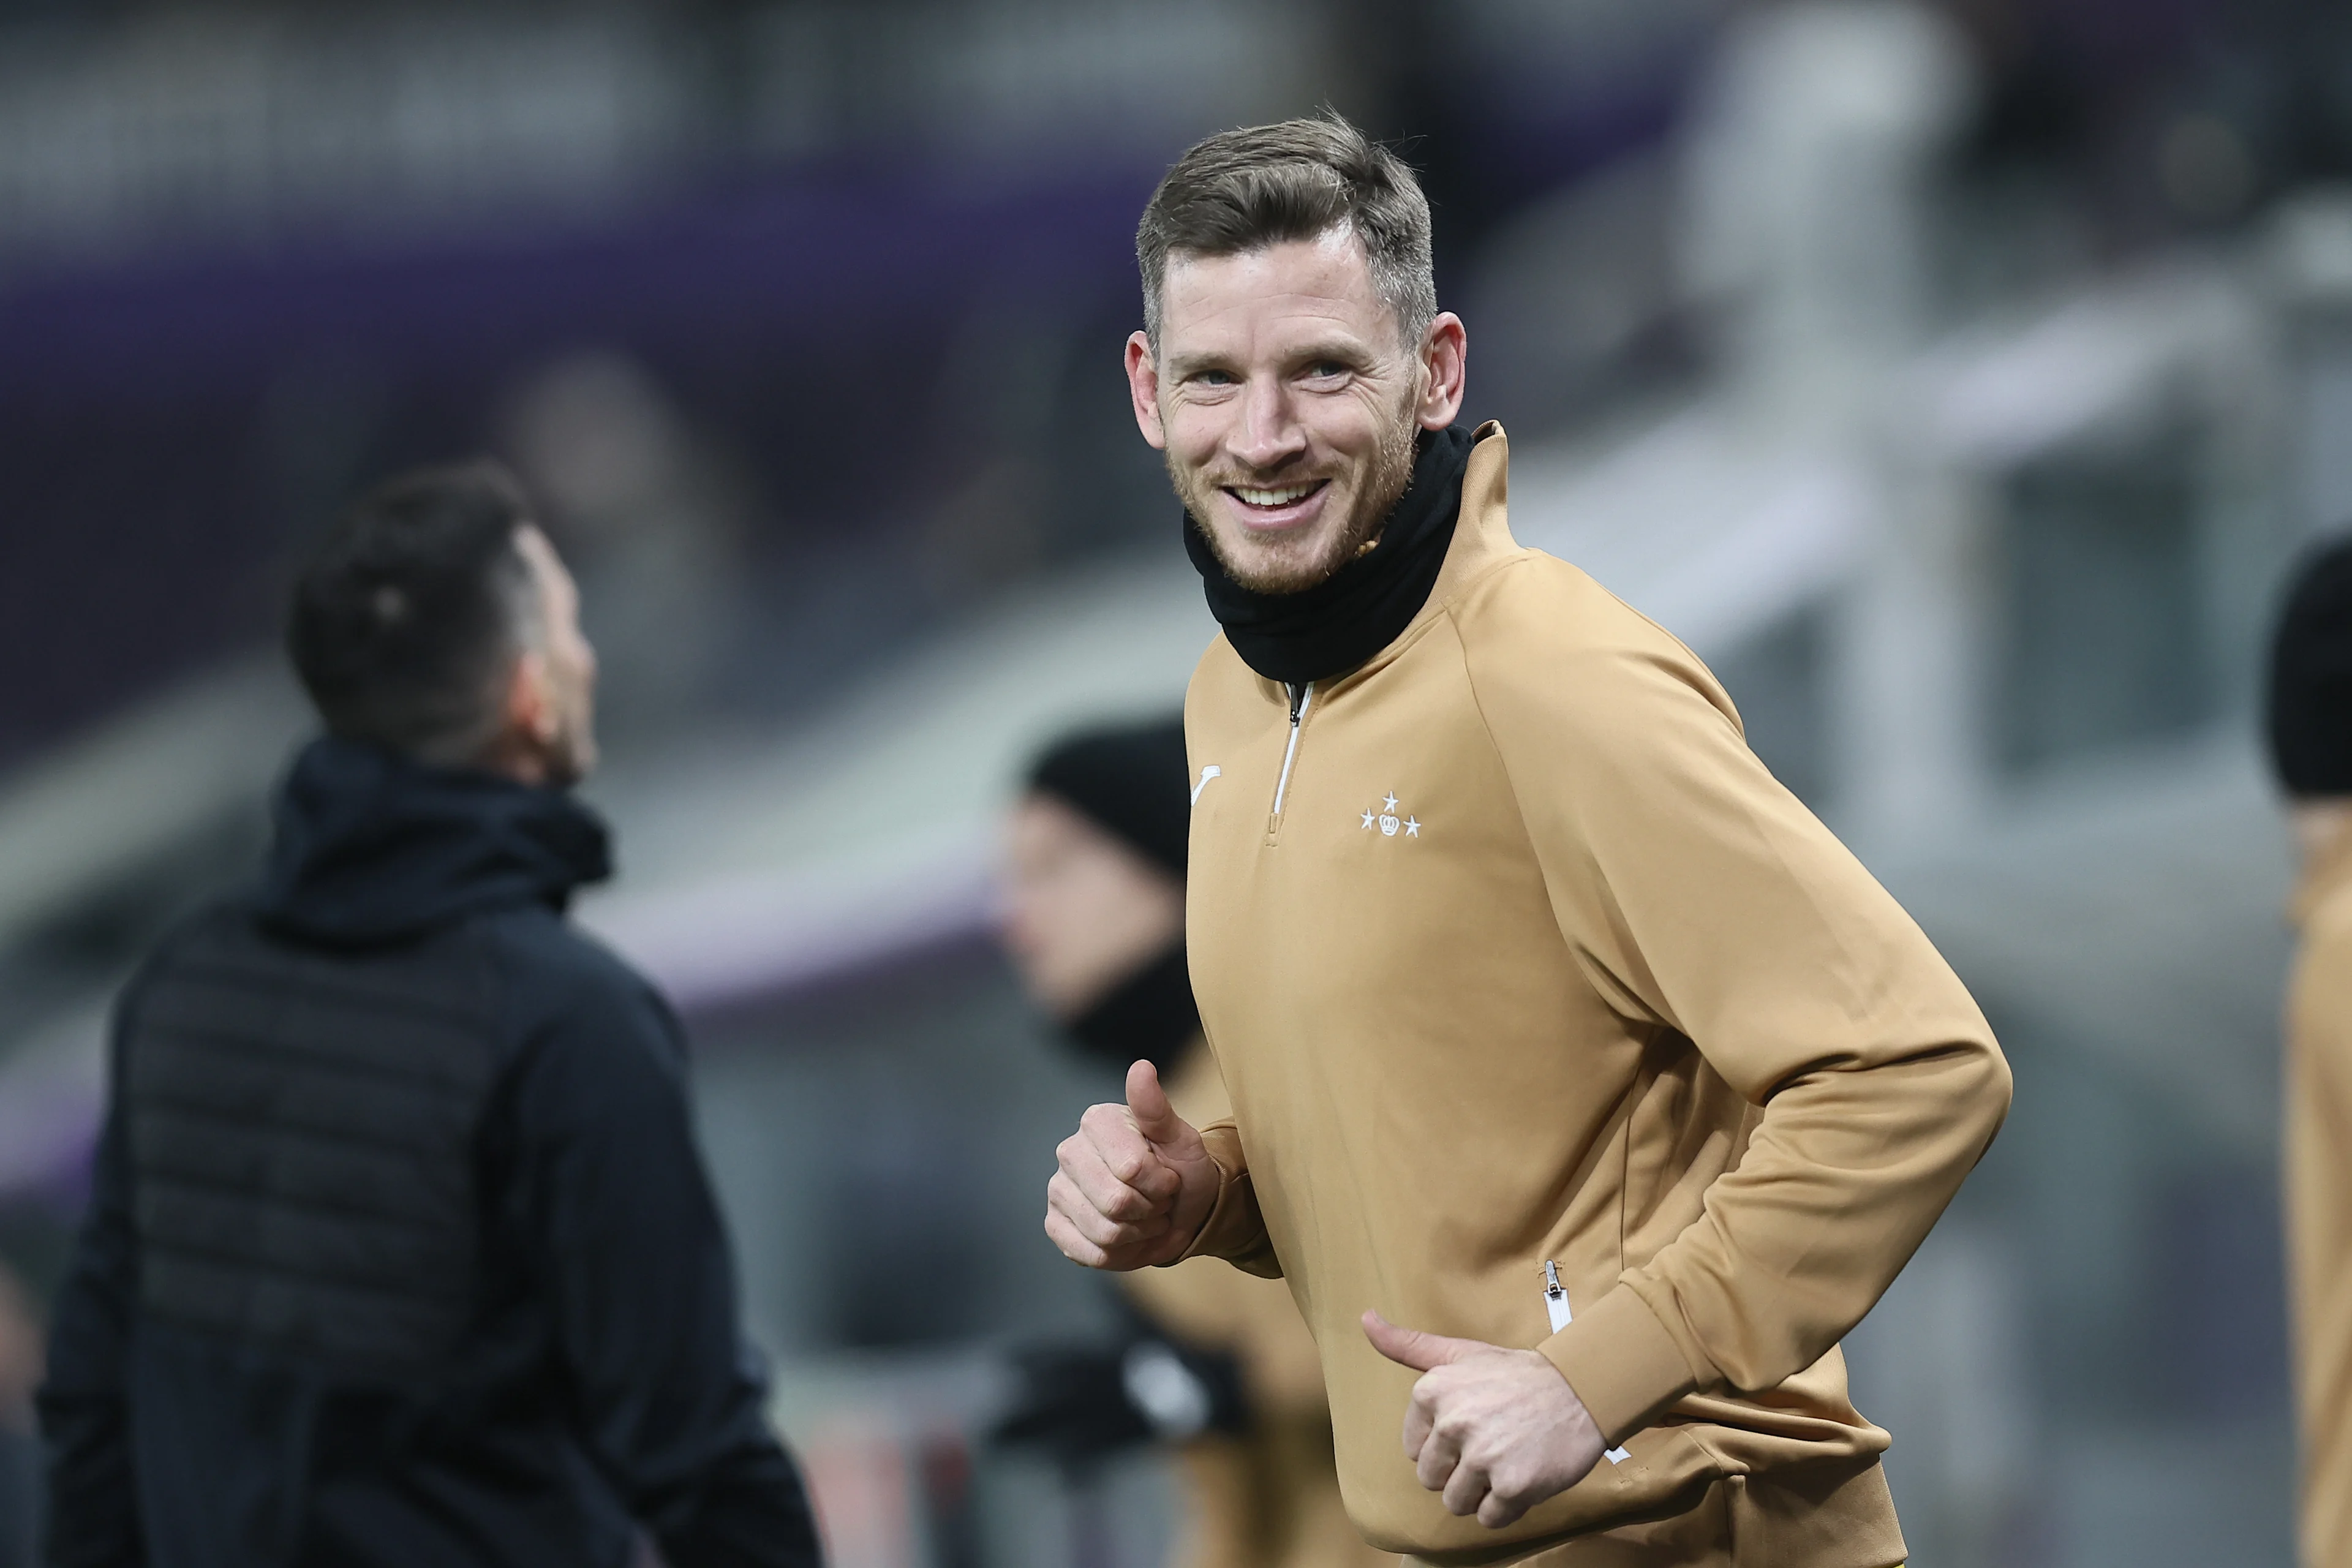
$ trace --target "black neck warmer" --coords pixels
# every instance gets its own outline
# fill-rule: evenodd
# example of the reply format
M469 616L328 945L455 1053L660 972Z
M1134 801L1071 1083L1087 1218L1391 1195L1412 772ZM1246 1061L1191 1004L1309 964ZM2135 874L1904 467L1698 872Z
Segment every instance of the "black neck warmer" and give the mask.
M1149 1059L1163 1076L1201 1031L1200 1019L1191 985L1184 945L1180 940L1066 1025L1066 1032L1086 1054L1123 1070L1138 1059Z
M1374 547L1343 564L1325 582L1293 594L1263 594L1242 586L1223 570L1198 523L1187 514L1184 534L1187 552L1204 581L1207 603L1236 652L1257 674L1294 687L1355 669L1393 641L1423 606L1443 566L1458 518L1463 478L1474 443L1471 432L1458 425L1420 436L1412 479L1384 523Z
M2315 798L2352 795L2352 542L2339 538L2314 550L2297 567L2273 640L2267 702L2268 732L2274 771L2290 796Z

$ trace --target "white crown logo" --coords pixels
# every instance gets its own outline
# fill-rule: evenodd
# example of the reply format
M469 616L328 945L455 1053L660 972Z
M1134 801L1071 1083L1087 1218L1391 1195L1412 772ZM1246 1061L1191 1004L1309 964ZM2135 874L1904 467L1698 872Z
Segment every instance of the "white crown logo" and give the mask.
M1401 818L1397 814L1400 800L1391 791L1382 798L1377 810L1369 808L1361 814L1361 827L1366 830L1378 830L1383 837L1395 837L1402 831L1405 837L1420 837L1423 826L1411 815Z

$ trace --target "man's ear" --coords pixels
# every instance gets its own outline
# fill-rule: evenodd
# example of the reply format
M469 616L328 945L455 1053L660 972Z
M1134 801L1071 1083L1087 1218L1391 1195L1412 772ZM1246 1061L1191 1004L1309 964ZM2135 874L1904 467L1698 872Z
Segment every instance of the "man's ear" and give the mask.
M517 656L508 679L504 705L505 729L509 735L542 747L553 744L560 731L562 718L554 700L544 655L535 649L525 649Z
M1155 449L1165 450L1167 440L1160 405L1157 374L1148 334L1139 331L1131 334L1126 344L1125 363L1135 418L1145 441Z
M1459 317L1451 312L1440 312L1432 321L1421 344L1422 395L1416 416L1423 428L1440 430L1453 424L1461 411L1466 389L1466 331Z

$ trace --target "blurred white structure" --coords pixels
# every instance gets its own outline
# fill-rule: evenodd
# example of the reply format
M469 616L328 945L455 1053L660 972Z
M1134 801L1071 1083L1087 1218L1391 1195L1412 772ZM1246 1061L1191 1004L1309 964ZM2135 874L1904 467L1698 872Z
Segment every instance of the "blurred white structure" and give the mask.
M1963 46L1948 21L1921 5L1812 0L1745 14L1731 26L1692 121L1685 154L1681 272L1693 291L1726 314L1736 392L1744 415L1779 437L1844 438L1890 364L1914 349L1930 324L1928 173L1961 125L1969 90Z
M583 904L587 921L654 970L690 1009L751 1000L980 928L986 920L998 822L1027 755L1073 721L1171 710L1214 628L1190 568L1180 560L1103 568L1013 596L951 642L920 650L846 698L832 713L770 744L673 758L658 771L611 778L598 787L624 829L633 871L623 885Z

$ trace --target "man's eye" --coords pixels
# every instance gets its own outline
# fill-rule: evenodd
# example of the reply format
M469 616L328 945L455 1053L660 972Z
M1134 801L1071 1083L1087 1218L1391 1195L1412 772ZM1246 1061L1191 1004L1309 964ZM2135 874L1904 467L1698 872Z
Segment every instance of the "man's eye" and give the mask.
M1325 361L1317 363L1310 368L1310 374L1315 377L1326 379L1342 376L1349 373L1349 367L1338 362Z
M1215 386L1232 384L1234 379L1229 371L1210 369L1197 372L1192 378L1199 384Z

